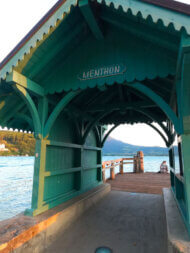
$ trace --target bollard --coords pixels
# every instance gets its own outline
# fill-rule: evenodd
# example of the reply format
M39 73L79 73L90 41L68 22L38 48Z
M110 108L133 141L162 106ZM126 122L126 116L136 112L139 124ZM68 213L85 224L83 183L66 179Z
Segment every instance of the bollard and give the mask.
M120 162L120 174L123 174L124 173L123 168L123 158Z
M139 153L139 171L140 173L144 173L144 155L142 151L137 152Z
M115 172L114 163L111 163L110 176L111 180L114 180L115 178Z

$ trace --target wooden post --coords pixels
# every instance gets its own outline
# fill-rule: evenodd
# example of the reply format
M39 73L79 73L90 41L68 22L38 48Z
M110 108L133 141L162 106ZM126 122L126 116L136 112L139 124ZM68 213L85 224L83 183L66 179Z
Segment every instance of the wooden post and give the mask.
M111 163L110 174L111 181L112 180L116 179L115 178L115 170L114 163Z
M123 158L120 162L120 174L123 174L124 173L123 168Z
M106 182L105 171L105 164L102 164L102 179L104 183Z
M134 156L134 161L133 172L136 173L143 173L144 171L144 155L142 151L138 151L137 153L138 154Z
M144 173L144 155L142 151L140 151L138 152L139 156L139 171L137 172L141 173Z
M135 155L134 158L133 169L133 173L137 173L137 155Z
M137 152L137 157L136 164L137 162L136 169L136 173L139 173L139 152Z

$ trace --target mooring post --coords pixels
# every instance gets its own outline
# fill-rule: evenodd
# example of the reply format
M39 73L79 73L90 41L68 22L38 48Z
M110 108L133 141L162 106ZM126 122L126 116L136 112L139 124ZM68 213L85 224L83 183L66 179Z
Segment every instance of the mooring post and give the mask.
M139 164L139 168L138 172L140 173L144 173L144 155L142 151L139 151L138 154Z
M137 155L134 156L133 169L133 173L137 173Z
M136 173L139 173L140 161L139 156L139 152L137 152L137 158L136 162L137 160Z
M136 173L143 173L144 171L144 155L142 151L138 151L137 153L138 154L134 156L133 172Z
M115 178L115 169L114 162L112 162L111 165L110 172L110 176L111 180L114 180Z
M123 174L124 173L123 168L123 158L120 162L120 174Z

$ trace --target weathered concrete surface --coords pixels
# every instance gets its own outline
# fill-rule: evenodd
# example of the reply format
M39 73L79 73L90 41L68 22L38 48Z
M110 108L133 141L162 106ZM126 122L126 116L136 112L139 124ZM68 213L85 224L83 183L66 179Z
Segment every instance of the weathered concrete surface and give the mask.
M159 195L143 194L139 194L116 191L112 191L92 208L91 208L78 220L68 229L63 233L61 233L55 242L47 249L43 252L50 253L54 252L59 253L94 253L96 248L102 246L107 246L113 249L113 253L167 253L167 240L164 207L163 196Z
M44 251L44 248L48 246L52 241L54 241L58 234L68 228L74 222L90 207L97 203L103 197L110 192L110 185L102 185L71 200L54 208L53 208L42 214L35 217L26 217L21 215L10 220L4 221L2 224L0 231L1 236L0 241L0 253L6 253L10 252L19 253L38 253Z
M125 173L121 175L121 174L116 175L116 176L115 180L107 180L107 183L110 183L111 185L112 190L116 190L123 191L144 193L155 194L162 194L162 189L165 188L169 188L170 186L170 176L169 174L165 174L151 173L147 172L149 173Z
M168 253L189 253L190 251L190 239L187 231L178 208L176 202L170 189L163 189L164 201L165 205L166 219L167 228L168 244Z

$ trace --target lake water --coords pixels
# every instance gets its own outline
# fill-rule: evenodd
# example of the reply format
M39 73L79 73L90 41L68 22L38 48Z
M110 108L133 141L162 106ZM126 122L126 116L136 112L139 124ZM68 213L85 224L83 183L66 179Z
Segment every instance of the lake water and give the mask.
M0 157L0 220L3 220L12 217L30 207L31 203L32 187L33 177L33 173L34 157ZM166 160L168 165L168 157L150 157L146 156L148 157L144 157L144 162L145 172L155 172L159 171L159 167L162 161ZM103 161L116 159L122 157L111 156L103 157ZM124 170L126 172L132 172L132 165L125 165ZM109 177L109 171L107 171L107 177Z

